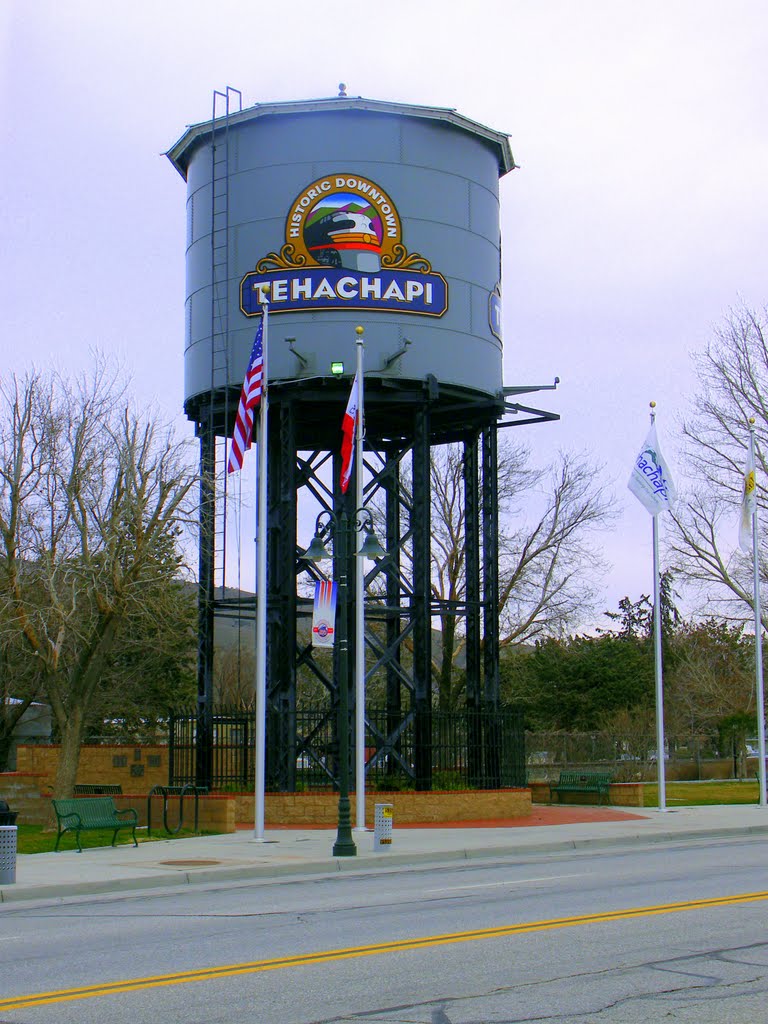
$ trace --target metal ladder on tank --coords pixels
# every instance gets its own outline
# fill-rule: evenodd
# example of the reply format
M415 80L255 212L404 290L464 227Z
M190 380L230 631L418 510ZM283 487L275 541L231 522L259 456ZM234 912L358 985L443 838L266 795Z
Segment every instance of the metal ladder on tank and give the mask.
M229 384L230 377L229 336L230 296L230 232L229 228L230 140L230 115L242 111L242 92L227 85L225 91L214 90L212 101L211 141L211 341L210 415L212 423L216 421L214 403L216 394L223 395L223 415L226 432L231 430ZM214 592L219 587L221 599L225 598L227 519L228 500L226 459L227 455L227 438L216 435L215 450L216 493L222 499L217 501L214 528Z

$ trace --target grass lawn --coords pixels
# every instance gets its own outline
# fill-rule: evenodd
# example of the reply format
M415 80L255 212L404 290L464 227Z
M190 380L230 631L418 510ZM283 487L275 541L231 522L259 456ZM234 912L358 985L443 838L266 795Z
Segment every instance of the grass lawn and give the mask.
M666 805L689 806L735 804L757 804L759 795L757 780L725 780L721 781L682 782L670 781L666 783ZM649 782L644 788L644 804L649 807L658 806L658 784Z
M22 854L53 852L57 835L57 830L34 825L19 825L17 835L17 853ZM81 845L83 849L111 845L112 829L81 833ZM177 836L169 836L153 829L151 837L147 836L146 831L139 828L137 832L137 841L141 843L180 838L188 838L198 834L211 834L209 833L195 833L183 829ZM59 844L59 851L78 850L74 833L66 833ZM122 831L118 836L116 846L126 845L133 847L130 831Z

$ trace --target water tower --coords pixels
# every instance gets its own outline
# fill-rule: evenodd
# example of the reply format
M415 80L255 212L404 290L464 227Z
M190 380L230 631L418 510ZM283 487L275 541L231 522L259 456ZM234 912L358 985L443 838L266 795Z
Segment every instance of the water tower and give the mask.
M225 439L229 436L262 302L269 303L268 744L270 786L293 789L296 759L297 666L313 658L298 629L297 577L308 570L297 540L299 494L307 489L329 510L340 509L339 470L340 427L355 364L355 328L365 328L365 501L377 497L384 514L387 556L369 574L366 585L378 578L378 594L367 607L371 669L386 676L387 726L374 731L378 754L394 752L405 725L415 728L413 775L418 788L430 788L433 618L448 610L465 622L467 707L494 707L498 700L497 431L514 411L517 424L554 416L511 403L511 396L539 388L504 387L502 373L499 179L515 167L508 137L447 109L348 97L343 88L337 98L241 106L239 92L215 93L211 120L191 126L167 154L187 184L185 411L197 426L203 476L200 559L198 783L211 779L210 749L201 741L211 726L214 615L225 601L217 586L221 569L216 503L223 477ZM466 565L466 595L449 610L432 594L430 568L430 459L433 447L452 441L463 445ZM324 678L331 699L337 682ZM341 376L330 368L341 361Z

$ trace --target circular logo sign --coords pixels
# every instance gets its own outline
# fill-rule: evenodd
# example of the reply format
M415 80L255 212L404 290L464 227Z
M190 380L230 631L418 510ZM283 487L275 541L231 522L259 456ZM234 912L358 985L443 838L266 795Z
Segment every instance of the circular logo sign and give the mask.
M390 198L378 185L365 178L338 174L326 176L311 183L294 201L286 221L285 244L291 246L293 262L304 265L317 265L371 272L394 262L402 234L400 218Z
M389 195L376 183L360 175L338 172L319 178L307 185L290 205L285 222L285 240L279 251L268 253L257 261L255 271L247 273L240 283L240 307L245 316L259 316L267 303L271 313L333 309L365 309L441 317L448 308L448 284L441 274L434 272L428 259L418 253L409 253L402 241L401 219Z

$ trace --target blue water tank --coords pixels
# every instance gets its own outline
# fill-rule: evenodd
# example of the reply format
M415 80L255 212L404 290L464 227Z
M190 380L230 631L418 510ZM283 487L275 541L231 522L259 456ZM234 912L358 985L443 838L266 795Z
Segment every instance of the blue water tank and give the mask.
M268 379L275 382L331 377L331 362L343 361L346 374L354 370L356 325L365 327L365 377L420 382L428 379L475 396L498 396L502 388L502 347L500 323L501 256L498 179L515 166L507 137L449 110L340 96L332 99L257 105L189 128L167 154L187 183L185 399L189 411L214 389L240 387L264 300L269 304Z

